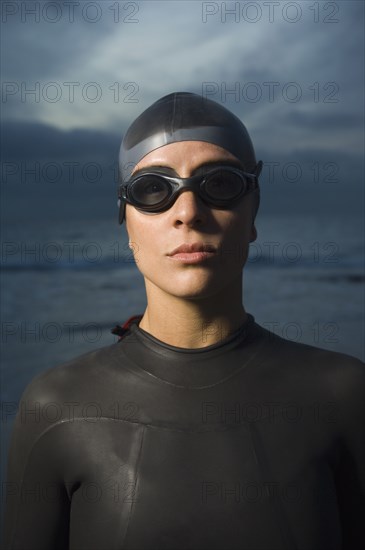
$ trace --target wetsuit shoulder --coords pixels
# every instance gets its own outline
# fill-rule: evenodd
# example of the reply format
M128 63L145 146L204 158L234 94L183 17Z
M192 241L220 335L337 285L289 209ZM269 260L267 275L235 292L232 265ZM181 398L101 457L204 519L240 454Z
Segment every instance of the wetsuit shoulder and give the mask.
M39 441L44 435L66 423L73 423L79 420L91 422L93 418L110 417L113 413L112 407L108 406L111 402L110 393L117 386L120 398L128 394L127 385L124 381L123 361L116 360L117 344L113 344L79 356L71 360L46 370L34 377L26 387L20 399L12 434L12 442L11 449L21 449L24 457Z
M289 340L263 329L267 337L273 362L276 367L294 371L297 373L303 372L307 377L314 377L318 379L322 377L334 386L338 386L336 393L340 394L353 389L362 381L365 373L365 363L359 359L351 355L314 346L300 342ZM276 357L279 361L274 361Z
M21 402L27 400L39 403L48 403L80 394L86 396L89 389L94 388L105 376L116 368L116 352L117 344L112 344L84 354L51 368L47 369L34 377L26 387L21 397ZM119 374L123 372L119 363Z
M359 441L358 427L365 420L365 405L363 397L365 393L365 363L359 359L350 355L288 340L271 333L265 362L261 368L260 383L264 387L264 380L275 383L279 393L283 388L283 394L287 399L310 403L314 406L322 406L332 410L331 418L335 419L334 426L343 443L351 439ZM352 430L356 426L357 433Z

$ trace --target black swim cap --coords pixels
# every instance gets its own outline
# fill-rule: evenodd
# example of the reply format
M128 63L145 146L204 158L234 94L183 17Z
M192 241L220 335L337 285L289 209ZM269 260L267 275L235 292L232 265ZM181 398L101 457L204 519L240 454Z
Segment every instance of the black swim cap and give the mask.
M259 175L261 164L257 165L253 145L244 124L232 113L220 104L196 94L185 92L176 92L163 97L146 109L131 125L124 136L120 149L119 160L119 169L120 183L127 182L139 161L150 152L170 143L185 141L203 141L217 145L227 150L241 161L245 171ZM119 223L123 222L125 210L125 203L121 202L120 206ZM258 203L255 209L257 213Z

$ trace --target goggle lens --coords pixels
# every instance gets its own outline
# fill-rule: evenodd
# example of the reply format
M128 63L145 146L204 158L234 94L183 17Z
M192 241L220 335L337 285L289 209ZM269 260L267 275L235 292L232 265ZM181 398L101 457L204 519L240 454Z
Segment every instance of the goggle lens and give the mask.
M140 177L135 183L131 189L131 196L136 202L142 206L152 206L157 205L165 201L171 194L171 186L160 176L146 175Z
M205 190L208 196L215 200L226 200L230 201L240 195L243 191L243 187L247 189L247 183L244 177L232 172L220 170L206 179L205 186Z

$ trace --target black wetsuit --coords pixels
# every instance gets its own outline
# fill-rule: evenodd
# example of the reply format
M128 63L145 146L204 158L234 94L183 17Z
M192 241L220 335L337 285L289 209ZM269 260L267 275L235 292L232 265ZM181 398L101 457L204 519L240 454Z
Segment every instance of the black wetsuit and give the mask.
M212 346L191 350L169 346L152 337L132 322L120 342L87 354L38 376L28 387L22 397L12 439L7 486L6 549L33 550L215 550L356 550L362 547L364 540L364 481L360 474L364 464L363 411L364 363L352 357L285 340L257 325L250 314L244 326L233 335Z

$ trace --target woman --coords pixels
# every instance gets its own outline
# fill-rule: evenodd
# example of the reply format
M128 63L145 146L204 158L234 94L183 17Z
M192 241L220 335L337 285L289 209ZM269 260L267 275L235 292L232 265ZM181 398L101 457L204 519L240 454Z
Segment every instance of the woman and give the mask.
M281 339L258 325L242 304L242 275L250 243L256 239L255 216L259 203L258 178L262 164L256 162L252 143L243 124L224 107L194 94L174 93L159 100L137 118L126 133L121 148L120 222L125 221L136 263L144 277L148 304L143 316L135 316L116 329L120 341L41 374L28 386L21 400L11 446L7 487L6 549L132 550L181 549L349 550L361 546L364 481L360 476L364 455L363 439L358 435L361 419L364 364L353 357Z

